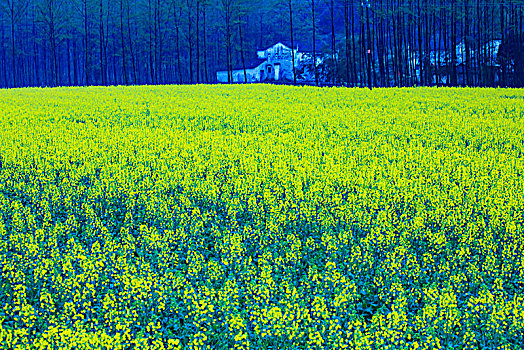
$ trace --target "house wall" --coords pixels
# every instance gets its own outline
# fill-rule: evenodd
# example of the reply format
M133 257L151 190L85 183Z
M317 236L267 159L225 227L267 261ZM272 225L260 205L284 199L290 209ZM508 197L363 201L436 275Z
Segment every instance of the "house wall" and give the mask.
M258 67L254 69L246 69L247 81L248 83L257 82L260 80L260 72L256 70ZM233 70L232 73L234 83L242 83L246 82L243 69L239 70ZM217 71L217 81L220 83L228 83L228 71Z
M281 79L293 80L293 54L292 49L281 43L278 43L265 50L259 50L257 53L259 58L266 59L268 63L271 67L272 73L268 75L267 72L267 65L264 69L266 78L272 80L283 80ZM303 55L296 49L294 50L295 58L295 67L297 67ZM275 64L279 64L278 73L279 74L275 75L276 67L275 69Z
M233 82L242 82L242 83L246 82L251 83L259 81L259 75L258 77L259 72L257 72L256 68L254 69L246 69L246 76L244 75L244 70L234 70L233 73ZM247 81L245 80L247 75Z
M226 71L217 71L216 76L217 74L217 82L222 83L228 83L228 72Z

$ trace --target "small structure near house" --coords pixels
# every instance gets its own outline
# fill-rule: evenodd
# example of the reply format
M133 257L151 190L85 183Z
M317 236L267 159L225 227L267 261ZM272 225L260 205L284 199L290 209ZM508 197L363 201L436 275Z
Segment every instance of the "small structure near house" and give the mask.
M280 42L266 49L257 50L257 59L246 64L246 75L243 68L237 68L232 71L232 83L239 83L274 82L293 82L293 51L295 62L295 73L299 79L297 71L306 58L306 53L298 51L298 47L292 50L290 47ZM228 70L224 71L217 71L217 81L220 83L228 83Z

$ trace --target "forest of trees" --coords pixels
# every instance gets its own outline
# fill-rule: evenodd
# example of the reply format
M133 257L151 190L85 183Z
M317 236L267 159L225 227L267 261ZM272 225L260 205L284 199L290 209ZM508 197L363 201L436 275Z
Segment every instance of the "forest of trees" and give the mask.
M408 86L431 85L524 87L524 0L265 0L261 1L243 0L0 0L0 87L154 84L216 83L216 71L244 67L256 56L256 48L265 48L279 41L292 43L311 52L312 57L323 57L322 65L309 67L315 72L314 84L328 84L354 86Z

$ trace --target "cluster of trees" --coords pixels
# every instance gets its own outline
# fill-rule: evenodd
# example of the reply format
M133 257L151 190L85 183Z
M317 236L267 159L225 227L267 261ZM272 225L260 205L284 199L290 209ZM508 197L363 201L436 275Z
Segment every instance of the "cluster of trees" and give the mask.
M265 48L279 41L286 41L310 51L312 59L310 69L315 72L314 84L330 83L339 85L360 86L464 85L473 86L524 86L524 0L196 0L0 0L0 87L88 85L215 83L217 70L246 66L256 55L256 48ZM313 64L318 56L323 58L320 65Z

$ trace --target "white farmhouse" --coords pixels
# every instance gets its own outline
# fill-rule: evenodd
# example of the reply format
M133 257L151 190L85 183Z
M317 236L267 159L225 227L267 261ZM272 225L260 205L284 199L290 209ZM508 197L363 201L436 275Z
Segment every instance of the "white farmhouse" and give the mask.
M251 63L249 67L246 66L246 70L247 82L244 73L244 69L241 68L232 70L233 83L256 82L270 82L293 81L293 54L292 49L280 42L268 48L257 51L257 60ZM299 52L297 47L294 49L295 65L297 69L302 62L306 58L305 53ZM228 71L217 71L217 81L220 83L228 83Z

